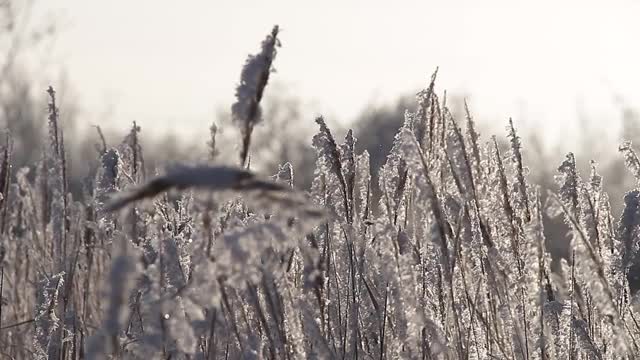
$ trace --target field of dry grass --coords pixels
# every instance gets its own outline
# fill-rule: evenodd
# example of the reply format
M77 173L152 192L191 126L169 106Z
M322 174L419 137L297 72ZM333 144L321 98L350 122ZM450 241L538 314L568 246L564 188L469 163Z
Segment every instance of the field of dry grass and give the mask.
M280 45L276 26L263 42L259 54L247 58L232 108L234 123L239 130L239 159L219 159L213 130L209 163L172 166L155 177L146 175L140 129L134 124L128 136L116 147L102 146L95 168L89 169L83 203L68 195L67 155L54 89L49 89L48 147L34 171L12 168L12 137L7 136L0 158L0 358L13 359L486 359L632 359L640 355L640 326L634 297L640 271L640 189L629 189L621 219L614 219L596 164L584 180L578 173L573 153L558 167L558 192L544 194L528 180L519 138L511 120L507 128L508 148L499 147L497 138L481 139L468 109L465 119L455 119L435 87L436 75L417 97L414 109L409 109L376 184L372 183L368 153L355 153L356 135L350 130L343 141L336 140L322 117L316 119L319 129L312 143L318 154L311 191L298 190L292 165L283 163L277 174L256 174L250 167L253 127L269 125L259 107ZM553 271L544 236L543 213L563 218L571 232L571 256ZM629 142L619 148L632 175L640 182L640 161Z

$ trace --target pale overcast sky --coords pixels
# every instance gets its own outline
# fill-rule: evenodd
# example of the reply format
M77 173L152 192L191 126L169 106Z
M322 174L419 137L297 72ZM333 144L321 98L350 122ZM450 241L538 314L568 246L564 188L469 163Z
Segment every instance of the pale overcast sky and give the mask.
M248 54L257 52L261 42L274 24L280 25L282 46L275 63L274 82L310 105L305 121L311 122L318 112L343 123L352 119L368 104L391 102L400 95L424 86L435 67L440 66L438 89L468 95L477 118L490 120L502 127L510 115L523 126L543 127L558 136L575 124L577 109L581 106L596 119L595 128L610 129L619 117L612 98L619 93L631 104L640 105L640 53L638 43L640 8L636 1L378 1L220 1L48 0L37 5L61 17L62 28L57 37L52 58L63 67L88 122L109 120L113 126L125 126L135 119L146 129L179 130L179 135L198 131L204 135L218 108L230 106L243 64Z

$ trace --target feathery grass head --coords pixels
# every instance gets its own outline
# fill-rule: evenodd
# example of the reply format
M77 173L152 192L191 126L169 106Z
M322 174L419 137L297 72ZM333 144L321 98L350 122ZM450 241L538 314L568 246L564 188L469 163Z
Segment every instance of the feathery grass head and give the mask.
M247 160L251 140L251 136L254 126L262 120L261 115L260 103L272 69L272 64L275 58L277 52L276 48L281 45L277 37L279 28L276 24L271 32L262 43L262 48L259 54L249 56L242 70L240 83L236 89L236 101L232 106L232 115L234 123L240 128L242 139L242 146L240 156L240 164L244 167Z

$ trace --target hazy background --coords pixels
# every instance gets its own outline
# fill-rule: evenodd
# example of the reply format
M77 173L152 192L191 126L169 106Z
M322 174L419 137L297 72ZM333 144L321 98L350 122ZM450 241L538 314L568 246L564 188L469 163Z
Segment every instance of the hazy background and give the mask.
M637 45L639 6L638 1L540 1L536 2L494 1L325 1L319 2L281 1L85 1L0 0L3 31L0 36L2 76L0 83L0 117L16 138L17 165L29 164L41 154L40 137L46 118L45 88L51 84L58 90L63 121L68 131L74 175L83 176L84 163L95 160L94 144L99 140L92 126L100 124L110 145L118 144L134 120L141 126L151 164L182 159L200 159L205 156L210 124L215 121L221 128L221 145L233 152L236 139L228 123L228 114L246 55L258 52L260 43L275 24L280 24L282 44L264 102L267 120L257 131L253 162L258 169L270 174L278 163L288 160L301 169L314 160L308 146L315 127L312 119L322 113L337 133L349 127L355 128L361 147L370 150L375 164L381 163L406 107L413 108L413 94L426 85L431 73L439 65L438 91L447 90L451 106L457 111L466 97L486 139L493 133L502 134L508 118L512 116L523 138L532 175L549 183L566 151L573 150L584 165L592 157L610 174L610 186L621 193L626 180L616 151L620 138L640 139L636 109L640 103L640 52ZM298 170L304 184L304 169Z
M603 119L618 116L614 96L619 95L632 105L640 101L636 84L640 83L640 53L637 46L639 6L637 1L590 2L586 1L394 1L329 1L315 2L285 1L139 1L33 0L34 24L54 22L57 30L46 54L49 71L32 74L44 82L60 83L55 77L62 75L73 93L84 122L108 122L114 126L125 126L136 119L145 129L160 134L167 130L190 136L208 126L218 109L231 105L241 66L249 53L256 52L261 40L275 23L281 25L283 46L276 63L278 74L273 78L283 91L298 96L308 107L306 120L318 112L344 125L354 120L368 104L391 104L401 95L423 87L434 68L440 66L439 88L470 97L476 117L501 123L509 116L531 128L545 127L556 141L575 129L578 110L593 115L595 122L610 134L613 129L603 124Z

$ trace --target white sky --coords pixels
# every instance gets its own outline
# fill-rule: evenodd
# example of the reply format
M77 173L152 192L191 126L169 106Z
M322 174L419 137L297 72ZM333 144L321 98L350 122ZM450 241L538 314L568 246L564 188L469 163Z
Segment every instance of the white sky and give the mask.
M391 102L400 95L425 86L432 71L440 66L438 89L469 95L476 118L490 120L500 130L511 115L521 127L543 128L556 139L572 131L579 105L594 118L594 129L609 131L618 124L619 113L612 99L618 93L630 104L640 105L640 53L638 46L640 7L636 1L579 2L559 1L313 1L220 1L48 0L38 4L63 20L52 58L65 68L66 75L79 100L84 119L89 123L109 121L112 126L125 127L134 119L148 131L175 131L179 134L205 133L218 108L230 106L246 55L258 52L260 43L275 23L280 25L282 45L275 63L278 72L271 79L310 105L307 122L320 112L333 121L345 122L354 118L368 103Z

